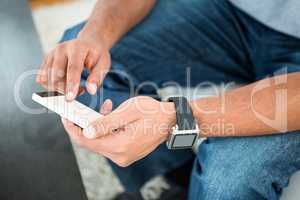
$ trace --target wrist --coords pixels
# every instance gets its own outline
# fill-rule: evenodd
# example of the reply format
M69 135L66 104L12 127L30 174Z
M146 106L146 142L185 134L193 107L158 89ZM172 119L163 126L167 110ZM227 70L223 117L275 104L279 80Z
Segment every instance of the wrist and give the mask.
M175 104L171 102L163 102L162 109L163 107L162 111L164 115L164 123L166 123L167 130L165 136L165 141L168 138L172 128L173 127L176 125L176 113Z
M176 125L176 111L175 104L172 102L166 102L166 104L168 112L168 117L169 125L172 127Z
M101 45L101 47L103 47L107 49L110 49L112 45L111 46L109 40L105 38L103 33L102 32L98 30L94 30L86 28L83 28L78 34L78 39L82 40L95 45Z
M218 115L220 107L217 97L207 97L209 98L205 98L191 101L190 104L193 114L197 122L202 135L206 137L211 137L215 136L214 133L214 125L218 120Z
M172 128L172 129L166 144L169 149L177 149L192 148L195 143L199 137L199 132L200 134L198 127L196 123L197 123L193 115L193 112L190 104L191 104L188 100L188 99L182 96L175 96L173 97L168 98L168 102L173 102L174 104L175 109L176 113L176 126Z

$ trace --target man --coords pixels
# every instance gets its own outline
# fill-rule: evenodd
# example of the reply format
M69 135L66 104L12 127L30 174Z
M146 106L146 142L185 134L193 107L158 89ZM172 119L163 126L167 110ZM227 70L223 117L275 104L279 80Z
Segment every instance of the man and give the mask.
M300 168L300 141L298 116L300 116L299 100L300 74L300 29L299 14L300 4L298 0L266 0L262 2L257 0L138 0L99 0L87 22L66 31L62 42L46 57L36 81L49 90L57 90L65 93L68 101L72 101L79 94L78 100L97 108L101 105L101 111L105 116L89 126L85 131L63 119L64 126L71 138L84 147L105 156L111 160L111 166L125 188L125 193L120 195L119 199L141 199L142 195L138 191L148 180L158 175L164 175L169 185L155 198L176 199L185 199L185 191L181 189L189 175L188 164L195 159L189 189L188 199L278 199L292 174ZM174 82L181 86L195 87L202 83L218 84L233 82L247 86L223 93L218 96L190 101L186 106L191 108L200 129L200 136L208 138L201 145L195 158L191 150L168 150L163 143L171 137L171 127L178 123L178 105L171 102L159 102L156 89ZM81 79L86 80L86 94L79 83Z

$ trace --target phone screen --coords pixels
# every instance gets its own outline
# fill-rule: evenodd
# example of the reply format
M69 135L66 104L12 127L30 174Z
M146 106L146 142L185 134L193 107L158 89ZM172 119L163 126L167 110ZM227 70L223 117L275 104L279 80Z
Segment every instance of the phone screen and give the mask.
M35 93L41 97L53 97L58 96L62 96L64 95L60 93L55 91L51 92L46 92L48 91L44 92L41 92Z

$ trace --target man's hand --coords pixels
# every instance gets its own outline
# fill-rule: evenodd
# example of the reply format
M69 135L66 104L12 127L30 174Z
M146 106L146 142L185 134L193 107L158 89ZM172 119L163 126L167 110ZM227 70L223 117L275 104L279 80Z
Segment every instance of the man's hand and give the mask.
M120 105L117 109L110 113L107 110L111 109L111 102L106 101L102 107L102 113L106 115L90 125L87 129L83 130L68 121L64 120L63 121L64 126L71 138L81 146L97 153L103 155L119 165L125 167L151 153L156 147L167 139L170 129L176 123L175 108L173 103L155 101L153 98L141 96L130 99Z
M98 39L90 37L91 38L86 39L79 37L79 38L59 44L55 49L46 56L36 79L42 86L49 90L55 90L66 94L67 100L71 101L80 93L83 91L80 87L80 80L82 72L85 66L90 70L90 74L85 85L88 91L92 95L96 93L99 86L110 68L110 56L108 48Z
M110 67L110 58L109 49L125 34L133 27L141 21L148 14L155 4L156 0L149 0L145 1L137 0L98 0L92 13L87 22L79 34L77 39L71 40L58 45L53 51L48 54L43 63L37 77L37 82L47 89L50 90L56 90L66 94L67 100L71 101L79 94L83 93L83 88L79 88L80 80L80 76L84 68L87 67L91 73L88 78L86 88L90 94L95 94L99 85L101 84Z

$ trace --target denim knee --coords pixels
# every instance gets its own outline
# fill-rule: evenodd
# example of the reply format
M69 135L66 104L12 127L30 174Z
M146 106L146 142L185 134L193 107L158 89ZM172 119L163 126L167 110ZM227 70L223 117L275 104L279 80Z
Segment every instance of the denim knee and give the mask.
M196 159L195 164L195 168L192 174L189 195L189 199L192 200L200 199L203 200L239 200L248 200L252 200L266 199L261 196L259 192L252 188L252 184L259 182L259 178L251 173L251 170L246 170L252 167L250 166L245 166L245 169L229 169L238 172L233 176L232 172L227 172L224 168L216 166L212 167L212 166L204 172L202 170L198 159Z
M299 132L293 132L280 135L259 137L231 138L213 138L204 143L200 146L191 179L190 192L190 200L199 199L251 199L279 199L283 188L287 186L291 175L295 172L300 169L300 160L299 156L300 150L300 136Z

